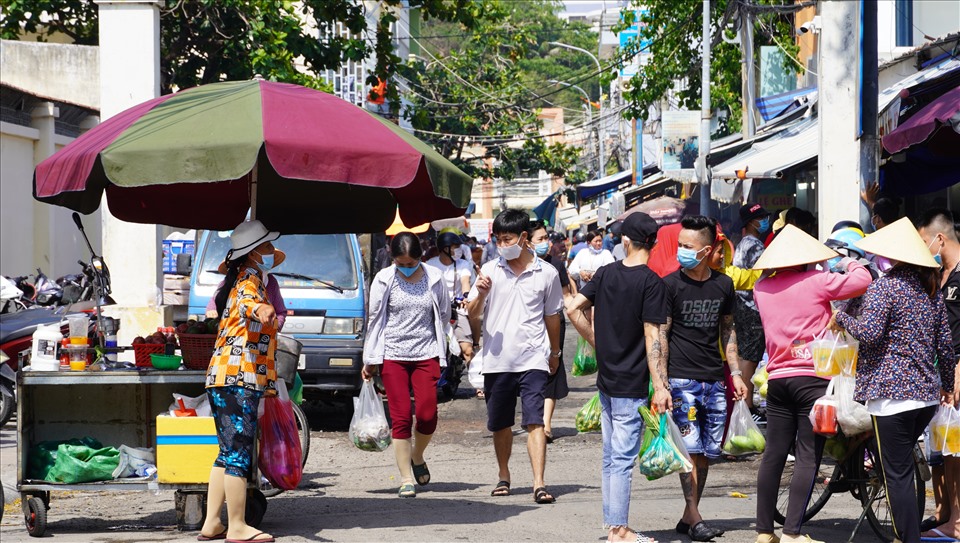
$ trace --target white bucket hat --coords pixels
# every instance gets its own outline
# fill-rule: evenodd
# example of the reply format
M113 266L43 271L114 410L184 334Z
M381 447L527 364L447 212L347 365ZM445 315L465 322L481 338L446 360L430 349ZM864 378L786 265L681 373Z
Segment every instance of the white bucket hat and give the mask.
M265 226L258 220L250 220L242 223L235 228L231 235L231 249L228 251L224 262L220 265L221 273L225 273L226 265L227 261L234 260L249 253L259 245L264 242L273 241L280 237L280 233L267 230Z

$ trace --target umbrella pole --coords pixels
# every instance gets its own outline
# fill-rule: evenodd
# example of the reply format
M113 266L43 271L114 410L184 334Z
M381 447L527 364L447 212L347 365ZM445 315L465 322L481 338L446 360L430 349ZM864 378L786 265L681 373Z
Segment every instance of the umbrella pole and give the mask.
M256 213L257 210L256 203L258 184L258 161L256 161L250 174L250 220L254 220L257 218Z

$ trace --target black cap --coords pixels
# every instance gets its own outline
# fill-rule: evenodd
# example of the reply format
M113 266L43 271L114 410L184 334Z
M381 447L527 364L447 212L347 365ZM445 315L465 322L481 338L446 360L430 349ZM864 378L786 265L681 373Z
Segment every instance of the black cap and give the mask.
M655 240L659 226L656 221L647 214L642 212L634 212L627 216L622 225L621 234L633 241L643 243L651 243Z
M769 212L759 204L755 203L747 203L740 208L739 213L742 225L745 225L753 220L769 216Z

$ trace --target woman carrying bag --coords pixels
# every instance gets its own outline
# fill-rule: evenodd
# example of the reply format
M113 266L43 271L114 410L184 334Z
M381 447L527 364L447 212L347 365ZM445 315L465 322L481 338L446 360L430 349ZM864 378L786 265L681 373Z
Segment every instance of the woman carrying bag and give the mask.
M221 319L213 355L207 371L206 388L217 432L220 451L210 475L206 519L197 540L203 541L226 538L227 542L239 541L272 542L275 538L248 525L245 520L247 482L250 476L257 432L259 401L264 394L276 394L275 348L278 326L276 310L268 301L265 285L266 274L274 265L276 252L271 242L279 237L279 232L270 232L257 220L241 223L231 235L231 250L227 252L224 286L216 294L216 307ZM221 510L226 500L229 523L226 529L220 521Z
M829 380L817 376L809 344L830 322L832 301L863 295L871 280L870 273L861 265L849 258L841 264L847 274L830 274L810 269L810 265L836 257L837 253L794 226L788 224L763 253L753 268L766 270L753 289L763 326L768 362L767 424L766 447L758 471L757 490L757 543L820 543L801 533L803 515L813 487L825 439L814 434L808 415L815 401L825 394ZM774 535L774 516L783 469L792 445L795 462L782 538Z
M392 423L392 435L396 458L401 475L400 497L416 497L414 478L417 484L426 485L432 479L423 456L437 425L437 385L442 367L446 367L447 335L451 313L451 303L441 271L433 267L421 265L423 253L418 239L413 233L403 232L393 237L390 248L394 264L378 272L371 285L368 324L364 346L362 378L368 380L379 371L384 384ZM415 437L411 445L412 414L409 398L413 388L416 422L414 431Z
M836 314L836 325L848 332L860 342L854 400L865 404L872 418L894 530L901 543L920 543L920 521L915 488L913 446L932 418L940 401L952 403L957 359L953 349L945 305L939 287L938 265L913 225L905 217L855 243L860 249L895 262L885 276L873 283L865 295L861 315L856 318L844 313Z

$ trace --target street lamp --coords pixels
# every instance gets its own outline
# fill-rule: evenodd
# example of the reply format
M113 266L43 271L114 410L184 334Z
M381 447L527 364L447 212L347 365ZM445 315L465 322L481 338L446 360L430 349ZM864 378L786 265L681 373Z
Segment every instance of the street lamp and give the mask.
M570 83L557 80L549 80L548 82L552 84L556 84L576 89L582 94L586 100L586 106L588 116L587 123L592 124L592 109L591 101L587 92L579 86ZM598 143L600 143L598 154L599 167L598 172L598 177L603 177L603 165L601 137L599 137L599 129L598 131Z
M597 177L603 177L605 173L604 163L604 146L603 142L605 132L603 128L604 122L603 114L602 83L598 85L599 123L598 133L600 160L601 167ZM582 48L559 42L546 42L549 44L583 53L589 56L595 63L598 70L598 77L602 75L603 70L597 57L587 50Z

